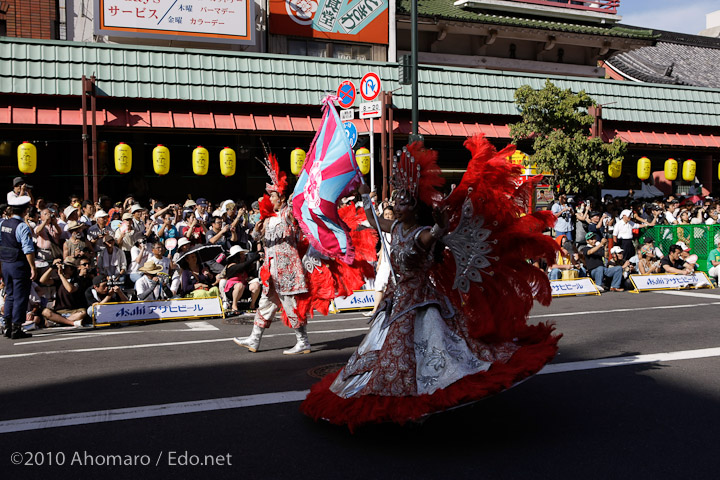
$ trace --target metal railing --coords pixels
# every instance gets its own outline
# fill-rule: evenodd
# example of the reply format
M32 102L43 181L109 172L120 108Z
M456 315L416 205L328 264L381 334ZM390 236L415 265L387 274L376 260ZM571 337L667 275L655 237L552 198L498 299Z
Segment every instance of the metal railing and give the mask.
M711 250L716 248L715 238L720 234L720 225L662 225L647 228L642 231L639 236L640 245L643 245L643 238L648 235L652 237L657 247L666 255L670 246L680 241L686 244L690 249L690 253L698 256L698 269L707 273L707 258Z

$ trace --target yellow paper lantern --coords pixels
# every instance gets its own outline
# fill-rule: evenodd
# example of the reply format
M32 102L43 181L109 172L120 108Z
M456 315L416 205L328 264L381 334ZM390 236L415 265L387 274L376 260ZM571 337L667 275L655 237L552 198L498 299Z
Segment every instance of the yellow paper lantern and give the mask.
M356 155L356 161L361 172L364 175L368 173L370 169L370 165L371 161L370 152L368 149L363 147L357 150Z
M683 162L682 173L683 180L688 181L692 181L695 179L696 171L696 163L693 159L688 159Z
M201 146L199 146L193 150L192 157L192 165L194 174L201 176L206 175L208 171L209 155L208 150Z
M24 174L30 174L35 172L37 164L37 151L35 146L32 143L24 142L18 146L17 152L18 156L18 169Z
M130 146L122 142L121 142L114 148L114 155L115 167L117 171L121 174L125 174L131 171L132 163L132 150Z
M295 176L299 175L302 171L306 157L306 152L299 148L295 148L291 153L290 161L291 167L291 171Z
M159 144L153 150L153 167L156 174L161 175L165 175L169 172L170 166L170 153L168 148L164 146Z
M651 161L647 157L643 157L638 160L637 167L637 175L639 179L644 181L649 178L651 171Z
M226 177L232 176L235 174L236 166L236 154L234 150L226 146L224 149L220 151L220 166L221 174Z
M670 158L665 162L664 169L664 175L667 180L672 181L677 180L678 168L678 163L674 158Z
M620 161L611 161L608 167L608 175L612 178L619 178L622 172L622 162Z

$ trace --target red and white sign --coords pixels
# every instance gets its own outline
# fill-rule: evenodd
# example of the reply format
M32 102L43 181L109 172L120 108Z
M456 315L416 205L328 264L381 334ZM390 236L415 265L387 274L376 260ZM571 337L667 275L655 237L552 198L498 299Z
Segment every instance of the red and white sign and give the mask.
M361 119L372 118L381 118L382 114L382 101L371 101L373 102L361 103L359 107L359 116Z
M344 80L339 86L337 92L337 100L339 105L343 108L350 108L355 101L356 97L356 88L353 82L349 80Z
M381 90L381 82L378 74L373 72L369 72L362 77L360 85L360 92L363 99L369 102L375 99L379 94Z

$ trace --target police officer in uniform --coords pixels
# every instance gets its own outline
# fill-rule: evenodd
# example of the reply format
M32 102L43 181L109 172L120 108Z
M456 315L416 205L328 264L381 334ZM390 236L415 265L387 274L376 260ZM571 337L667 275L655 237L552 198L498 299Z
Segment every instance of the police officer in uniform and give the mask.
M30 196L21 196L8 201L12 211L12 217L4 220L0 224L0 261L6 292L4 311L5 336L14 339L19 339L31 337L29 333L22 331L22 325L26 318L32 279L36 276L35 257L35 249L31 234L30 227L24 222L23 217L30 204Z

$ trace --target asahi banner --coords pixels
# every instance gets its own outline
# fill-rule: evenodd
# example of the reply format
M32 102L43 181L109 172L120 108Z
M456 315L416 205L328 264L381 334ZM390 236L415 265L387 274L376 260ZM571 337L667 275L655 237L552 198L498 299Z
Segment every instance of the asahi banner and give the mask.
M697 272L691 275L671 274L630 275L630 279L635 287L637 291L666 290L684 288L712 288L712 284L704 272Z
M126 302L102 304L95 304L93 312L94 325L118 323L128 323L146 321L156 321L188 319L206 317L219 317L224 315L221 303L218 297L187 299L176 299L153 301Z
M552 296L590 295L589 294L599 295L600 293L595 284L591 278L584 277L582 278L567 280L554 280L550 282L552 292Z
M388 0L270 0L270 33L282 35L292 35L308 37L380 44L388 44Z

